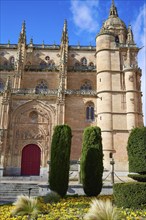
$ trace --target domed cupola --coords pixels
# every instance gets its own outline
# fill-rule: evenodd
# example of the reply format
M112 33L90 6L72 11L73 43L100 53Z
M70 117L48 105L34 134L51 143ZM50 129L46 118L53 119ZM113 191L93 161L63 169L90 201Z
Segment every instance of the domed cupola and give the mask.
M122 43L126 43L127 33L127 29L125 24L118 16L118 12L114 2L114 0L112 0L111 8L110 9L109 18L104 22L102 27L100 31L100 34L107 32L109 33L113 33L115 35L116 39L116 41Z

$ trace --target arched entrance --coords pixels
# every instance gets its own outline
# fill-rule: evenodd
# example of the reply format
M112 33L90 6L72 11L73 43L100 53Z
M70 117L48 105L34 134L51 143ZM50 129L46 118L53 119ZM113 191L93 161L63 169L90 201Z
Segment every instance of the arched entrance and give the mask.
M41 151L39 147L37 145L33 144L28 144L30 145L26 145L23 149L22 151L21 168L21 175L25 176L28 175L39 175L40 173L40 165L41 155Z

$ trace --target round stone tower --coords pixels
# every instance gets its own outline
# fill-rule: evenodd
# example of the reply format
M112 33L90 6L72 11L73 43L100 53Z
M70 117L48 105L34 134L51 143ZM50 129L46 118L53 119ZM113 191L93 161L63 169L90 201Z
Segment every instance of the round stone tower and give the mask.
M136 76L138 72L136 65L136 57L138 52L138 49L134 43L132 30L129 28L127 29L125 24L118 16L117 7L116 9L115 5L113 0L110 10L109 17L104 23L99 33L96 38L96 55L97 77L97 125L101 128L102 132L103 147L104 153L104 168L108 170L110 169L110 161L114 153L115 163L117 161L116 166L117 170L128 170L127 155L126 148L128 136L131 129L139 124L137 123L140 117L142 118L141 112L138 113L141 115L139 118L135 116L136 112L135 105L138 105L137 102L139 95L135 91L135 85L138 77ZM137 103L131 103L135 101ZM135 58L130 58L133 56ZM134 82L132 83L132 79Z

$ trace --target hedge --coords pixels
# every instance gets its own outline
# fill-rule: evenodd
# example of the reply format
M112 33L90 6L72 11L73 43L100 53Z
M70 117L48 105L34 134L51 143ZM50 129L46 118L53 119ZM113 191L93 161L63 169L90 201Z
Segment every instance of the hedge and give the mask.
M130 208L137 208L143 205L146 205L146 183L136 182L131 182L127 183L118 183L113 185L113 195L115 204L117 207Z
M146 173L145 175L135 174L128 174L128 178L129 177L139 182L146 182Z

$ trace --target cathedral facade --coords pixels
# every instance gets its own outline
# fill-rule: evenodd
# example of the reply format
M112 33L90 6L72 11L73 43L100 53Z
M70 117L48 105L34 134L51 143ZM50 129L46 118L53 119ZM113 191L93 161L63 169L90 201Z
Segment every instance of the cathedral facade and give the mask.
M83 129L88 126L99 126L102 131L102 136L104 159L104 170L110 170L110 159L114 154L115 164L115 169L119 171L128 171L128 163L126 147L129 134L132 128L139 126L143 126L141 83L141 70L138 66L137 57L139 50L134 41L131 26L127 27L123 21L119 18L116 6L113 0L110 10L108 19L104 23L100 31L96 37L96 47L92 46L73 46L69 45L67 22L65 21L62 33L61 44L57 45L34 44L32 38L27 45L25 22L23 22L18 44L1 44L0 47L0 163L1 175L10 176L16 176L45 175L48 171L48 162L50 158L50 152L51 140L54 126L61 124L68 124L72 130L72 135L71 160L78 161L81 155Z

